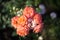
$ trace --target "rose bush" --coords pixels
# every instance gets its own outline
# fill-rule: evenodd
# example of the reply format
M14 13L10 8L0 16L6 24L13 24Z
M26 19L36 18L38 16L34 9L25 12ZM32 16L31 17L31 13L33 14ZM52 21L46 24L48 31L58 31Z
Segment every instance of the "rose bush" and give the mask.
M17 34L21 36L25 36L28 35L30 30L33 30L34 33L38 33L42 31L43 25L42 18L40 14L39 14L31 7L26 6L22 13L24 13L20 16L16 16L12 18L11 23L14 28L16 28L17 32Z

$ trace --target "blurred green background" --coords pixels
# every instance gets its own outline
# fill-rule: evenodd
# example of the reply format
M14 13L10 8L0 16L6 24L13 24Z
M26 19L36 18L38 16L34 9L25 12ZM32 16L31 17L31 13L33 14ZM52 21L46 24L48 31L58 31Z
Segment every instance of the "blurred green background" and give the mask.
M40 36L44 39L42 40L60 40L60 0L0 0L0 40L41 40L37 38L41 37ZM20 13L20 11L21 7L22 9L26 6L24 5L32 5L33 7L33 9L34 7L39 14L40 12L42 16L44 24L44 28L42 32L37 35L37 34L32 33L26 37L24 37L24 38L17 35L14 28L11 26L11 18L15 16L16 15L18 14L16 13ZM46 9L42 9L44 8L43 6L43 8L41 7L40 9L39 5L42 4L46 7L45 8ZM42 12L44 12L44 13L42 15ZM46 10L45 11L45 12L43 11ZM53 14L51 14L52 12ZM54 14L54 13L55 13L56 14ZM54 16L51 16L52 15ZM53 18L52 19L52 17L53 17Z

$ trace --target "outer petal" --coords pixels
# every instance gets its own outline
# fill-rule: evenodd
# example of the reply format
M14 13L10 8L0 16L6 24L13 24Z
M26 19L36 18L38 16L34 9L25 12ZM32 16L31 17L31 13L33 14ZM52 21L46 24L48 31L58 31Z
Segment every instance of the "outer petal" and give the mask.
M27 16L29 18L34 16L35 12L33 8L31 7L26 6L24 10L23 11L23 15Z
M43 27L42 24L37 25L35 28L34 26L33 32L37 33L41 32Z
M17 24L18 18L18 16L16 16L12 18L11 21L11 25L15 28L17 28L18 22Z

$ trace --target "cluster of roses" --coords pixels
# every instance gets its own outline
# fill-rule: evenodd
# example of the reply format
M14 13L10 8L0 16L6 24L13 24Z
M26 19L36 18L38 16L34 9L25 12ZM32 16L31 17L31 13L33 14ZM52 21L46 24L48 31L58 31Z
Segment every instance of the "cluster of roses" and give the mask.
M43 28L42 19L41 15L39 14L31 7L26 6L23 11L22 13L24 14L20 16L16 16L11 19L11 23L12 25L16 30L18 35L23 36L25 36L29 34L30 30L34 30L31 32L37 33L41 32L42 28Z

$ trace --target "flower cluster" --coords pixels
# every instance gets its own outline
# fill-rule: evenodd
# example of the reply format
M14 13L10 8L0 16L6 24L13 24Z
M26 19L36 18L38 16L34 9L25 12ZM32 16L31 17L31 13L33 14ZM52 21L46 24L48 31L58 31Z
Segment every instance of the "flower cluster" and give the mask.
M24 13L20 16L16 16L11 19L11 23L12 25L16 30L18 35L23 36L25 36L29 34L30 30L33 30L34 33L38 33L41 32L41 31L43 27L42 18L40 14L39 14L31 7L26 6L22 13Z

